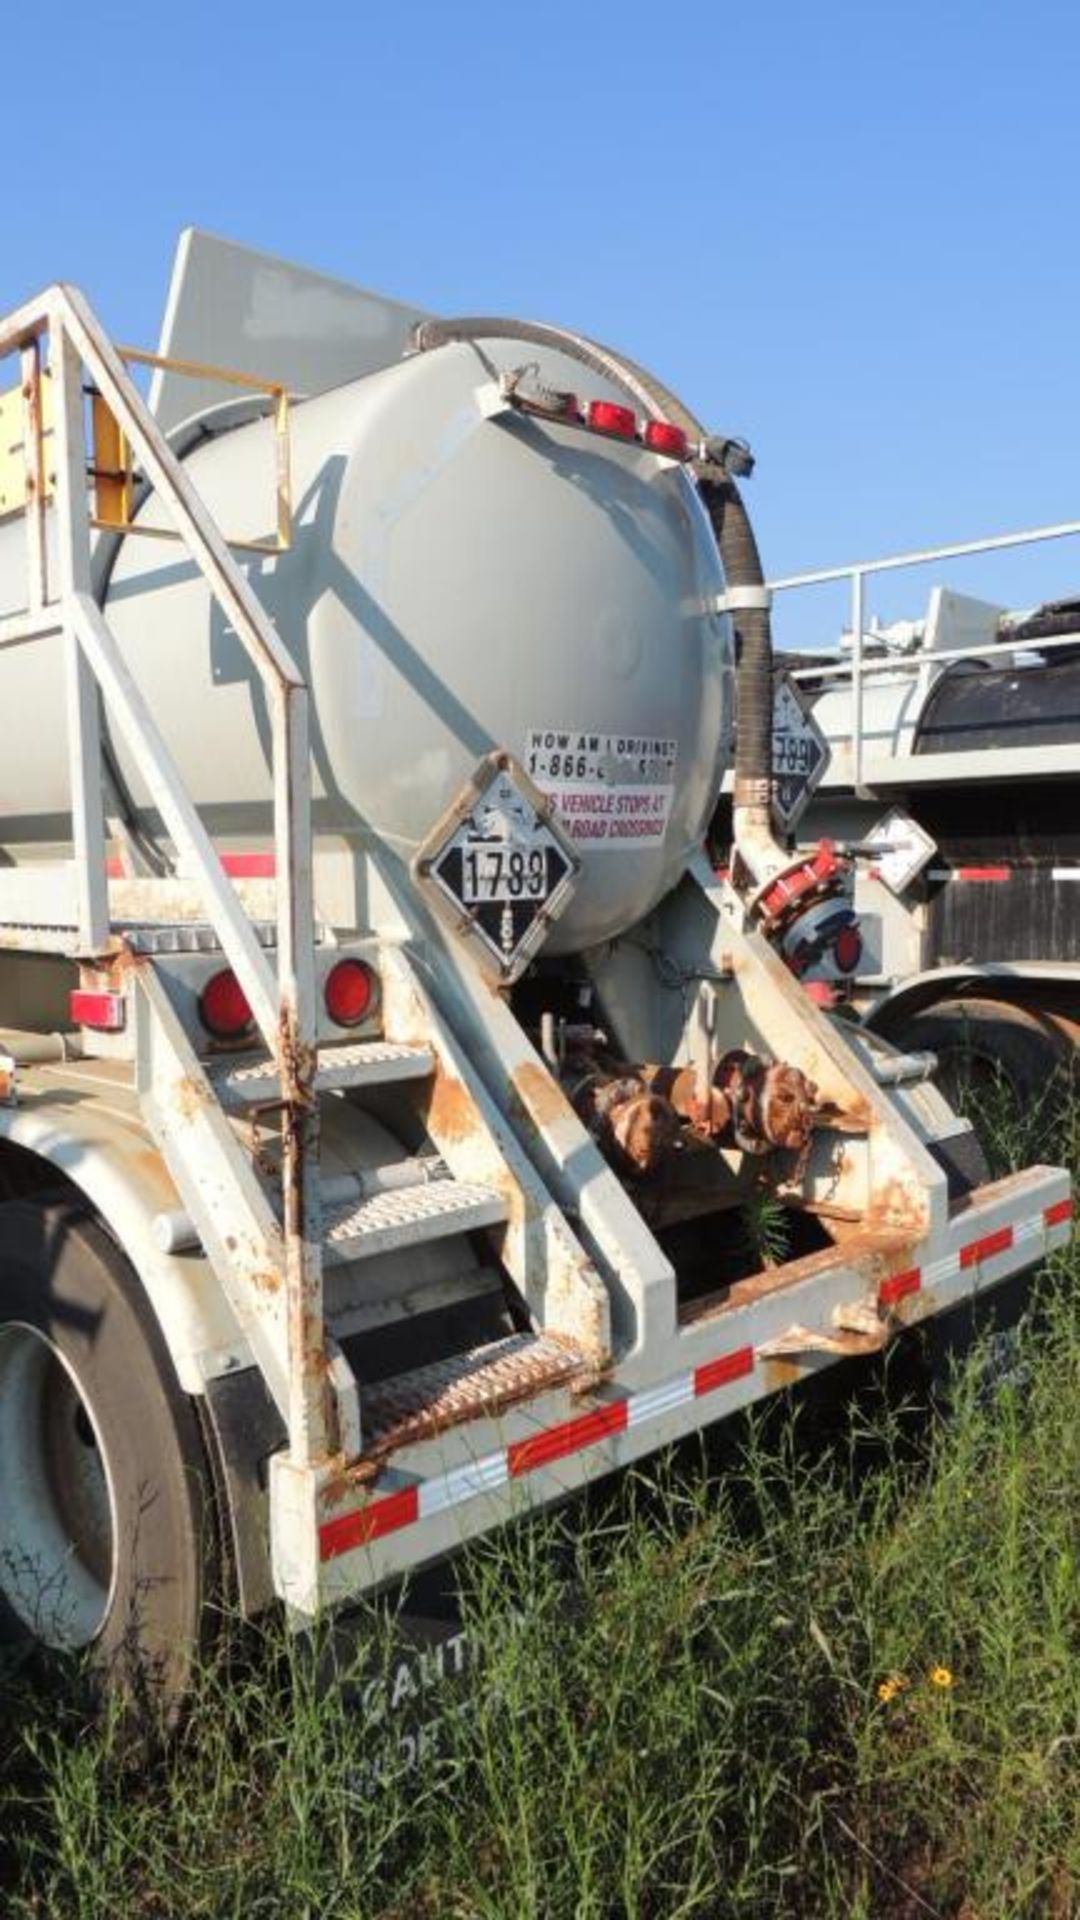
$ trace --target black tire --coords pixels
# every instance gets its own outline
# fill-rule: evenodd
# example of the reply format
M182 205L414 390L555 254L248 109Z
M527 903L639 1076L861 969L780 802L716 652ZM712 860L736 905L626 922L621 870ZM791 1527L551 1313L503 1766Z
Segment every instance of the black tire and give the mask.
M132 1270L101 1225L80 1201L65 1198L0 1204L0 1423L4 1468L0 1489L0 1592L9 1615L45 1656L84 1652L98 1687L175 1708L184 1697L205 1632L217 1570L207 1464L192 1404L179 1387L159 1329Z
M937 1055L939 1064L936 1081L947 1099L961 1111L974 1106L994 1088L1003 1086L1016 1097L1018 1114L1053 1120L1057 1090L1064 1091L1070 1053L1058 1025L1051 1019L1004 1002L975 998L941 1003L909 1019L901 1031L888 1037L910 1051L929 1050Z
M948 1184L948 1199L955 1200L965 1196L992 1178L986 1155L976 1133L972 1130L948 1136L928 1143L928 1149L932 1157L946 1173Z

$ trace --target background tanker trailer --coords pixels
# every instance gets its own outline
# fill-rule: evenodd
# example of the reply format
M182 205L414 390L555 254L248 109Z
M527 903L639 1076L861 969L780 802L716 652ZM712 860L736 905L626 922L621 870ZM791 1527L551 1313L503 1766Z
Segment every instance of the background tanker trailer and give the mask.
M859 921L837 954L822 947L809 958L803 977L854 1001L874 1028L907 1049L933 1049L941 1060L946 1083L1003 1077L1025 1107L1063 1089L1075 1072L1080 1026L1080 602L1066 598L1021 613L938 586L923 618L882 624L859 615L860 643L845 634L840 651L792 657L793 679L831 750L821 785L799 825L799 836L863 843L853 898ZM861 608L866 576L1057 539L1080 531L1071 523L777 583L779 588L853 578Z
M49 1648L86 1647L108 1668L149 1661L166 1691L179 1692L225 1572L248 1614L280 1598L298 1623L841 1357L878 1352L899 1328L1026 1269L1069 1232L1067 1177L1045 1166L969 1192L970 1135L914 1064L878 1038L840 1029L808 1000L778 950L821 902L816 858L785 854L769 831L770 627L753 538L731 473L746 449L709 434L640 368L578 336L504 320L445 322L200 235L182 240L149 407L80 295L58 286L0 326L21 378L0 404L0 704L0 1022L0 1594L9 1623ZM741 637L732 878L719 882L701 849L732 748L734 627ZM789 1212L792 1259L761 1269L738 1215L765 1188Z

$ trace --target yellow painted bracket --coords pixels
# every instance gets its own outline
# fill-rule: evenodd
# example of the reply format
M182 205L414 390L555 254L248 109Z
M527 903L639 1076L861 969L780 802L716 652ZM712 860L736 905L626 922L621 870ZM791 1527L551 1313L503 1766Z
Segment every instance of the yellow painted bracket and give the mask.
M53 389L49 372L35 364L32 378L0 394L0 518L26 511L36 494L48 501L55 491L55 475L50 465L53 424ZM131 447L102 395L90 389L88 481L92 490L92 524L99 529L167 538L179 537L173 529L146 525L133 517L136 478ZM265 394L272 401L275 447L274 497L275 533L267 540L226 539L228 544L248 551L278 553L290 548L292 533L288 391L285 387L244 373L158 355L127 347L118 349L126 363L160 368Z

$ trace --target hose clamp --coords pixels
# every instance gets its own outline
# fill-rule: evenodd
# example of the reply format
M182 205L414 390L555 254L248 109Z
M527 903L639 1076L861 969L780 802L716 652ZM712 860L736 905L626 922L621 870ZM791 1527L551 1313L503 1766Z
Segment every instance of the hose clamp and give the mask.
M718 596L714 604L714 612L723 613L749 610L768 611L772 604L772 590L766 585L747 585L731 587L723 594Z

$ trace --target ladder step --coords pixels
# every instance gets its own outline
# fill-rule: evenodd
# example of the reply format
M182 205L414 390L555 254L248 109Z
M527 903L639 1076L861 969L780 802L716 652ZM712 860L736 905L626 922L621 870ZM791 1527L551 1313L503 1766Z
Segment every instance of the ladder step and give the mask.
M501 1223L509 1215L505 1200L491 1189L450 1180L436 1180L419 1185L379 1192L327 1212L324 1231L324 1251L328 1260L354 1260Z
M373 1086L428 1077L434 1070L434 1057L427 1047L384 1041L368 1041L320 1049L315 1085L318 1092ZM204 1062L205 1069L217 1092L221 1104L229 1110L237 1110L279 1097L280 1088L276 1064L269 1056L248 1054Z
M567 1384L589 1371L584 1356L559 1340L525 1333L512 1336L366 1387L363 1394L364 1462L378 1460L397 1448L427 1439L446 1429L475 1418L490 1417L539 1394Z

